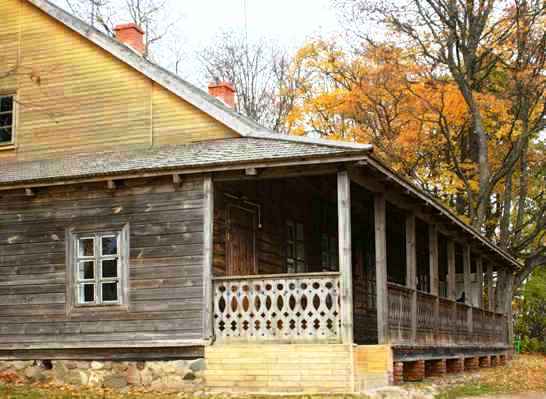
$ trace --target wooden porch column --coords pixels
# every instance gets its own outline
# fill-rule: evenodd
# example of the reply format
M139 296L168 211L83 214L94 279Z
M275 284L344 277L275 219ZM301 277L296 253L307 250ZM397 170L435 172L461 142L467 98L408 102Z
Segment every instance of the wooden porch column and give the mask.
M214 334L213 327L213 297L212 288L213 266L213 232L214 210L214 189L212 177L208 174L204 179L203 192L204 190L204 236L203 255L204 269L203 277L204 291L204 313L203 317L204 329L204 334L205 338L212 338Z
M411 307L411 341L415 343L417 336L417 282L416 259L416 249L415 226L416 223L414 214L409 214L406 218L406 286L412 290Z
M456 301L456 272L455 249L455 244L453 241L449 240L447 245L448 259L447 294L448 299L452 301Z
M488 311L493 312L495 309L494 297L493 288L493 267L490 261L487 263L486 274L486 283L488 290Z
M376 289L377 295L376 302L377 312L378 344L386 344L389 342L388 319L387 261L386 256L386 203L384 194L374 194L375 249L376 247Z
M338 208L339 263L341 276L340 283L341 294L342 342L345 344L353 344L353 305L352 264L351 207L350 178L347 171L341 171L337 174Z
M495 312L504 314L506 310L505 307L506 287L507 273L505 268L498 267L497 273L497 277L495 293L495 306L494 310Z
M463 245L463 250L464 280L465 304L472 306L467 309L467 330L471 335L473 331L473 320L472 316L473 296L472 292L471 269L471 253L469 245Z
M505 310L504 314L506 315L507 321L507 344L511 346L513 345L513 321L512 298L513 292L514 276L512 272L508 270L507 278L505 302Z
M439 276L438 243L437 229L435 225L429 225L429 261L430 273L430 293L435 296L434 319L434 333L435 339L438 339L440 319L439 316Z
M483 310L484 306L484 301L483 299L484 293L483 286L484 288L483 264L483 260L481 256L478 256L476 260L477 287L477 301L476 306Z

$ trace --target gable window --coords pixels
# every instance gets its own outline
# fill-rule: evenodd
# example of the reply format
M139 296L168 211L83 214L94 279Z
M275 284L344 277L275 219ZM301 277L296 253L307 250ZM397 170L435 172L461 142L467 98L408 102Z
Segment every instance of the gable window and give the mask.
M0 145L6 145L13 144L14 134L15 119L14 114L14 108L15 100L13 95L0 95Z
M125 231L115 231L88 233L80 233L72 235L72 243L73 253L72 268L74 283L74 302L76 306L120 305L124 303L124 287L126 283L126 259L125 248L127 244Z
M288 273L301 273L305 272L305 255L304 232L304 227L302 223L298 223L291 220L286 221L286 267Z

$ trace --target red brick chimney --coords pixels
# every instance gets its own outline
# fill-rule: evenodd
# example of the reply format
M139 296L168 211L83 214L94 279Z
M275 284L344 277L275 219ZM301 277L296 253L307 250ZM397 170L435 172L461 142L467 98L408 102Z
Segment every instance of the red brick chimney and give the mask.
M128 23L115 26L114 30L117 39L124 44L130 47L141 55L144 55L145 51L144 38L144 31L137 25L133 23Z
M235 94L236 92L234 87L231 83L223 81L224 82L216 82L209 84L208 89L209 94L224 102L228 107L233 108L235 107Z

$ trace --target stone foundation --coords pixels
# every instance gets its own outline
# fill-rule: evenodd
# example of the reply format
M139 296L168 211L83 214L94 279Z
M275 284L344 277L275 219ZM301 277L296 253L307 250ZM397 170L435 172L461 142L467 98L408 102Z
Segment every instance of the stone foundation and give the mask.
M477 357L469 357L464 359L464 370L467 371L474 371L478 369L479 367L479 358Z
M498 363L498 356L494 355L492 356L491 357L491 361L490 359L491 367L497 367Z
M404 381L403 368L404 370L404 363L402 362L394 362L393 367L393 384L396 385L401 385Z
M483 356L479 358L479 367L482 368L490 368L491 366L491 361L489 356Z
M427 360L425 363L425 376L428 377L440 377L446 374L447 369L446 360L444 359L437 359L433 360Z
M446 362L446 369L448 373L460 373L464 371L464 359L462 358L455 358L453 359L447 359Z
M206 367L204 359L194 359L196 360L120 362L116 361L0 361L0 375L14 375L28 382L50 382L54 384L63 384L122 390L132 387L141 388L157 391L184 391L191 392L203 389L203 374Z
M415 382L424 380L425 374L425 360L416 360L418 361L405 362L403 371L404 381Z

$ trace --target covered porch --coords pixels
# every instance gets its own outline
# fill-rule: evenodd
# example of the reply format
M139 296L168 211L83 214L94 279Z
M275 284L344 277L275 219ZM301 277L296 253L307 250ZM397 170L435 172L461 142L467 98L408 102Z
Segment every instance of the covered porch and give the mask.
M510 344L509 311L504 298L494 287L510 287L510 267L488 242L482 241L448 214L442 214L428 198L420 198L418 192L404 181L397 181L367 161L353 164L292 170L245 171L245 175L216 177L210 182L212 259L210 333L215 343L307 343L354 344L363 345L386 344L392 346L395 359L435 358L465 352L505 350Z

